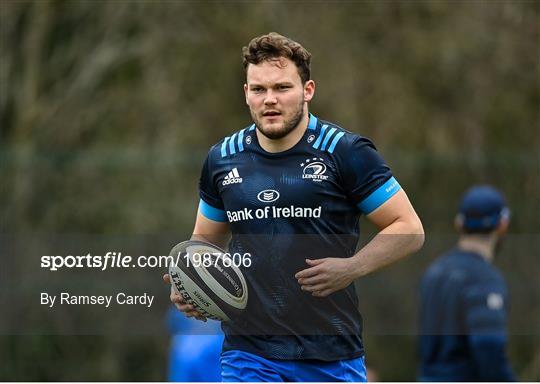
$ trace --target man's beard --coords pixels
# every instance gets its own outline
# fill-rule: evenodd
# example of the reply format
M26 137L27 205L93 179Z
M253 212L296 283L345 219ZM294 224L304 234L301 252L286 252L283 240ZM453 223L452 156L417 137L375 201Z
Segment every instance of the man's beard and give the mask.
M254 122L259 132L269 139L273 140L277 140L282 138L286 136L296 128L302 120L304 116L303 99L299 104L297 109L293 111L293 116L289 119L283 121L283 128L279 130L265 130L261 122L253 111L250 110L251 115Z

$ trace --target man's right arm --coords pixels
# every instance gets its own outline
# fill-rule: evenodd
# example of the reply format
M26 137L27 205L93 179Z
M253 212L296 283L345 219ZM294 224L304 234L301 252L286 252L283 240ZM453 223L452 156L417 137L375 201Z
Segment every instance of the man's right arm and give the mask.
M199 209L197 215L195 225L191 239L196 240L206 241L222 248L222 249L226 248L230 235L229 222L216 221L209 219L202 214L201 209Z
M214 221L204 216L199 208L191 240L196 240L207 241L224 249L229 239L229 226L228 222ZM171 285L170 299L177 309L185 313L186 317L194 317L199 320L206 321L206 318L199 312L195 310L193 306L184 302L181 297L174 289ZM169 275L165 274L163 278L166 283L171 284Z

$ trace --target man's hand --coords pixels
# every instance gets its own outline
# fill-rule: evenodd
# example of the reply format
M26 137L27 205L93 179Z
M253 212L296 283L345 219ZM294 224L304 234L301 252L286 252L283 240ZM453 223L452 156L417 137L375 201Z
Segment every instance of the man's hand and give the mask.
M207 318L199 312L195 310L193 306L184 302L181 296L176 292L171 284L171 282L169 274L164 274L163 277L164 282L171 285L171 289L170 298L171 302L175 305L178 310L185 313L186 317L193 317L198 320L206 322Z
M346 287L355 279L354 272L349 259L337 258L326 258L314 260L306 259L306 262L310 267L299 272L295 275L303 291L311 292L314 297L325 297L336 291L340 290Z

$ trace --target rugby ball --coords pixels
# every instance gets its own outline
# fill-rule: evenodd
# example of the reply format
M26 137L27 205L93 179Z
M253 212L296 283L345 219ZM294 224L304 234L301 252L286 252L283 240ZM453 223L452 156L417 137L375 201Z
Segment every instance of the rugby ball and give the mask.
M198 311L208 318L220 321L230 321L231 317L236 317L246 308L248 297L248 291L245 279L239 268L235 266L229 254L215 245L201 241L190 240L178 244L171 250L170 254L172 262L169 268L169 273L173 287L182 297L185 302L192 305Z

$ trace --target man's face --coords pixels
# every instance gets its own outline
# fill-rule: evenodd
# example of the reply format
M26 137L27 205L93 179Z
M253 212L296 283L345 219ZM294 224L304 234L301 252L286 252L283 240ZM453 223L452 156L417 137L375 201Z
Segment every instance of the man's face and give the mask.
M310 101L314 92L314 82L310 80L303 86L296 65L290 59L281 58L270 61L265 61L257 65L249 64L247 70L247 83L244 87L246 102L249 107L252 118L260 132L270 139L279 139L284 137L298 126L304 115L306 102Z

